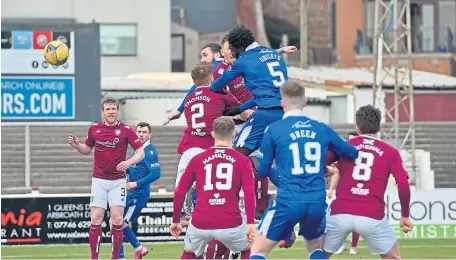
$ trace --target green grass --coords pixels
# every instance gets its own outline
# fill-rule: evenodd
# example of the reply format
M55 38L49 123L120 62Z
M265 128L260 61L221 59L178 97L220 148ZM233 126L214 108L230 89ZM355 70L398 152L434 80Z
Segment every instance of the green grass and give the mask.
M1 259L89 259L90 257L88 245L58 245L54 246L1 246ZM440 239L430 240L430 239L415 240L400 240L401 252L403 259L452 259L456 258L456 240L452 239ZM183 243L175 243L171 244L145 244L151 251L144 259L179 259L183 248ZM293 247L288 249L275 248L269 256L270 259L307 259L307 253L305 252L302 240L298 240ZM372 256L361 240L360 242L357 255L349 255L347 250L340 254L331 258L333 259L379 259L379 256ZM110 259L111 255L110 253L111 249L110 245L102 245L100 259ZM124 244L126 249L126 255L127 259L133 259L133 253L131 248L128 244Z

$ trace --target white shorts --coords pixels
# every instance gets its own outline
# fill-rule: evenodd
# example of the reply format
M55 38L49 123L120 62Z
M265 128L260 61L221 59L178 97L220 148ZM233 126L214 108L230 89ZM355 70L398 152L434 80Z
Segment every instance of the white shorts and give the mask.
M205 151L204 149L200 148L190 148L183 153L181 157L178 165L178 169L175 184L175 186L176 188L178 184L182 175L184 172L191 159L197 155Z
M366 217L347 214L339 214L337 215L327 216L326 223L326 233L323 244L323 249L329 253L335 253L346 241L347 235L352 232L357 232L365 241L369 249L372 253L382 255L388 253L397 241L397 238L394 232L390 226L386 217L381 220L378 220Z
M106 210L109 204L109 207L116 206L121 206L125 207L126 203L126 199L127 181L125 178L116 180L108 180L97 178L92 178L91 195L91 199L90 206L92 206L103 208Z
M241 252L250 245L245 240L245 234L247 226L244 221L239 227L225 229L205 230L199 229L193 226L190 220L186 233L184 241L185 243L185 248L191 251L198 257L202 255L209 241L216 239L225 245L230 251L237 253Z
M237 133L241 133L240 132L243 127L245 123L239 125L235 125L235 129ZM252 152L249 156L250 157L256 157L258 153L258 150L256 150Z

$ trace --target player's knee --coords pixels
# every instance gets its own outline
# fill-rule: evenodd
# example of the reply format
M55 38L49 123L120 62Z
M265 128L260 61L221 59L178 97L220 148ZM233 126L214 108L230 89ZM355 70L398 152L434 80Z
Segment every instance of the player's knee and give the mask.
M110 219L110 223L113 225L123 225L124 223L123 218L120 214L120 216L115 215L117 216L111 215Z
M101 225L101 223L102 223L105 211L104 209L95 207L92 207L91 212L91 224L97 225Z

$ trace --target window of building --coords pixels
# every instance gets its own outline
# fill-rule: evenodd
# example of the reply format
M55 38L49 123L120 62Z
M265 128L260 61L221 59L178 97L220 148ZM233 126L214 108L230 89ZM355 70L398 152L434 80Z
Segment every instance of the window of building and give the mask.
M101 56L137 56L137 24L100 24L100 40Z

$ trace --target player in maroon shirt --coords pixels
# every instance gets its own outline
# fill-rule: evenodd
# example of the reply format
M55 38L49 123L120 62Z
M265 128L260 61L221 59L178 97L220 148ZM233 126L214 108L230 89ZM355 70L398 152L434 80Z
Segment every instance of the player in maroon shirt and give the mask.
M409 217L410 189L404 164L398 150L376 137L381 125L381 111L370 105L360 107L356 114L356 123L359 136L348 141L356 147L359 152L359 156L355 161L339 160L339 169L340 179L336 191L336 199L331 203L330 214L327 219L327 232L323 243L325 251L328 257L335 253L345 241L347 236L351 232L357 232L365 240L368 247L372 253L377 254L386 259L400 259L399 248L396 235L391 228L385 215L385 205L384 196L390 173L396 179L401 207L401 215L400 225L405 234L412 229L412 223ZM327 162L335 155L328 151Z
M126 194L127 184L125 171L129 166L137 163L144 157L144 153L141 140L137 136L135 131L128 126L118 121L118 116L119 104L117 100L110 98L106 98L101 105L104 121L99 123L96 123L89 127L87 137L84 143L80 143L79 139L71 133L68 138L68 143L80 153L84 155L89 155L94 149L94 162L91 192L91 225L89 235L89 240L91 251L91 259L98 259L99 249L102 233L101 227L106 209L109 203L110 211L110 215L112 250L112 259L118 259L120 247L123 241L123 214L126 201ZM134 156L125 161L127 150L129 144L136 152Z
M255 230L254 219L254 210L255 206L253 170L249 159L232 148L232 142L235 136L234 123L230 117L219 117L214 123L212 135L215 139L215 146L195 156L190 162L183 175L174 193L173 216L173 223L170 228L170 232L174 237L178 238L182 230L180 219L182 207L186 193L195 181L198 196L196 206L192 213L192 218L187 229L185 239L185 248L180 259L194 259L202 255L208 242L214 238L221 242L233 252L241 252L241 259L249 259L250 255L249 238ZM244 193L245 209L247 225L243 220L239 206L239 194L242 189Z
M332 167L332 175L330 179L330 185L328 191L328 197L329 199L333 199L335 188L337 185L339 181L340 177L338 169L338 164L337 162L332 166L326 166L328 167ZM359 234L355 232L352 232L352 239L351 243L350 254L356 254L357 252L357 247L359 239ZM358 132L350 132L348 135L348 140L349 140L358 136ZM343 251L346 247L346 246L345 242L335 253L335 254L339 254L343 252Z
M184 102L184 114L187 122L187 126L184 130L183 135L177 149L177 153L182 154L178 167L178 172L176 180L176 187L181 175L184 171L191 158L214 145L214 140L211 135L212 127L214 120L222 115L226 108L239 106L240 104L232 94L228 93L224 94L212 92L209 87L213 80L212 71L212 64L201 62L192 69L191 74L194 84L197 86L194 92L187 97Z

